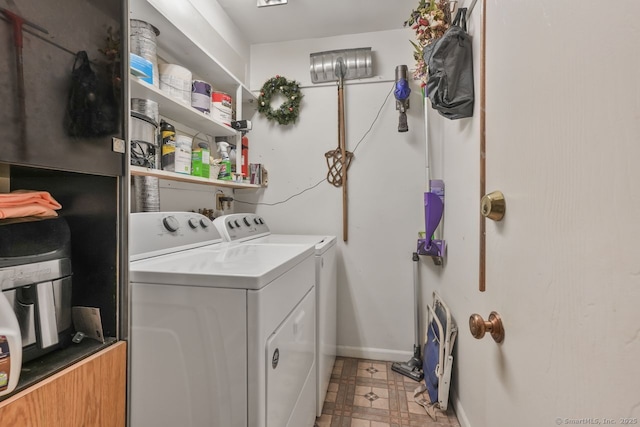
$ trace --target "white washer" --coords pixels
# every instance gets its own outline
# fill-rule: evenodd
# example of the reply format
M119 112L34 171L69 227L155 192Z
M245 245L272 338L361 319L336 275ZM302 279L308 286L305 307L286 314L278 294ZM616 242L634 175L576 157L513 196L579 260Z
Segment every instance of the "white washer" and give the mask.
M217 230L206 217L194 213L172 212L168 213L134 213L130 217L131 347L131 426L142 427L164 425L230 427L311 427L315 421L315 289L314 246L310 244L287 245L224 244Z
M225 240L229 242L249 242L253 244L292 244L309 243L315 245L316 270L316 377L316 417L321 415L336 356L337 343L336 339L337 331L336 321L337 303L337 288L336 237L328 235L306 235L272 234L265 220L260 215L245 213L220 216L214 220L214 224Z

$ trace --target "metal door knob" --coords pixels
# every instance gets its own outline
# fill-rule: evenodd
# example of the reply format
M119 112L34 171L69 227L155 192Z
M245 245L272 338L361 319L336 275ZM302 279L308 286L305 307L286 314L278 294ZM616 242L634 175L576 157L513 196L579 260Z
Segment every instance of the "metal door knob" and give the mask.
M506 204L504 196L502 192L498 191L494 191L482 197L481 204L481 214L486 217L495 221L500 221L504 216L506 208Z
M484 337L486 332L489 332L492 337L497 343L501 343L504 339L504 334L505 334L501 318L497 312L494 311L490 313L488 321L486 321L478 314L472 314L469 319L469 325L472 336L477 339L480 339Z

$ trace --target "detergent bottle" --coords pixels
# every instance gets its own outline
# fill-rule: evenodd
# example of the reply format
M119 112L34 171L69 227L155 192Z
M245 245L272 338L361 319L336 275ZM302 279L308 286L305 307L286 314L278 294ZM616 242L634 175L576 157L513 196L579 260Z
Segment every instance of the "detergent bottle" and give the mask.
M20 327L12 307L6 298L4 293L0 292L0 396L10 393L14 390L18 383L19 378L22 365L22 341Z
M220 153L222 160L220 164L221 166L219 174L217 179L224 180L232 180L231 168L231 164L228 152L229 143L225 141L217 141L218 147L218 152Z

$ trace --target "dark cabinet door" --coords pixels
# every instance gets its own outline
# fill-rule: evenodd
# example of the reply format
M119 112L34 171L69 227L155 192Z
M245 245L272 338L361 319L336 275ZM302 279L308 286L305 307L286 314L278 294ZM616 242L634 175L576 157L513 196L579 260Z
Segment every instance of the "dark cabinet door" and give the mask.
M53 2L41 0L0 0L0 7L14 13L18 18L0 12L0 52L0 124L0 162L111 176L121 176L124 172L125 163L124 154L113 151L112 136L122 138L124 134L123 112L124 100L121 85L122 67L119 55L122 36L122 0L60 0ZM75 63L77 79L73 78L74 63L78 51L86 51L90 64L82 70L78 69L80 62ZM24 19L21 48L14 30L15 22Z

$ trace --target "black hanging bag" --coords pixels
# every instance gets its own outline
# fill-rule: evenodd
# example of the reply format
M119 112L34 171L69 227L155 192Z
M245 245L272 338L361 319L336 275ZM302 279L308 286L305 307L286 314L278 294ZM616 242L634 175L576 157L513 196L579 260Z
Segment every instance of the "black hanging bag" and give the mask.
M425 48L423 58L428 67L428 78L426 88L432 107L445 117L452 119L466 118L473 116L474 94L472 41L467 32L466 17L467 8L459 8L453 22L441 38Z
M118 105L111 85L106 80L100 78L92 69L86 51L79 51L76 55L71 76L71 83L67 103L67 109L65 117L65 126L69 135L81 137L95 137L113 134L117 131L118 123Z

